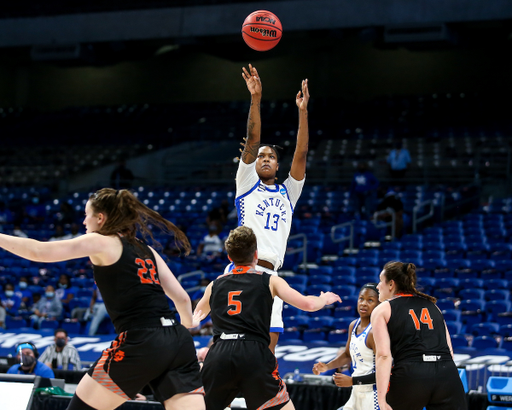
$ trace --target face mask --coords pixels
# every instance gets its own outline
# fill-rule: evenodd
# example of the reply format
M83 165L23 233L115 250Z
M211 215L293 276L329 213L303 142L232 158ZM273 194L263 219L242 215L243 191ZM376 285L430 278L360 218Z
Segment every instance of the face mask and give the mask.
M66 344L66 340L61 338L58 338L56 341L56 343L57 347L61 348L65 346Z
M22 289L23 289L27 288L28 284L25 282L20 282L19 284L19 288Z
M5 294L8 297L12 297L14 294L15 293L11 290L7 290L6 289Z
M67 286L69 285L60 283L58 284L59 288L65 288L63 289L67 288Z
M54 292L45 292L46 299L47 298L53 298L54 296Z
M20 363L22 368L29 369L36 361L35 357L34 357L30 355L26 355L22 354L21 360Z

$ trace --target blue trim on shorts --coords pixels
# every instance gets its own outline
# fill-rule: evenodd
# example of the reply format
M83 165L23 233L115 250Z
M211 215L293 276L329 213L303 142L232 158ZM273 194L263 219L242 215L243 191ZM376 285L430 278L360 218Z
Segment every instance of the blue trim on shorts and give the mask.
M285 332L284 331L284 328L282 327L270 327L270 332L281 333Z

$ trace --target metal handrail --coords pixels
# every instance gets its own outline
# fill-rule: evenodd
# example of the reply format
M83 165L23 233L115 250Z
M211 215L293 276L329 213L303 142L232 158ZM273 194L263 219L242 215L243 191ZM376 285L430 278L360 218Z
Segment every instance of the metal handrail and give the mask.
M377 229L391 227L391 240L394 240L396 236L396 213L394 209L392 208L388 208L385 210L379 211L374 213L373 217L372 222ZM391 216L391 222L386 222L378 220L378 216L382 215L386 215L388 214L392 215Z
M303 239L303 245L300 247L289 250L286 251L286 254L293 254L301 252L303 253L303 263L302 263L305 268L307 267L307 238L306 234L302 233L298 233L300 234L293 235L288 238L290 242L290 240L299 239Z
M433 217L434 215L434 201L432 200L426 200L417 205L413 208L413 219L412 221L413 233L417 233L417 225L422 222ZM430 208L429 213L423 216L418 218L418 213L424 206L429 206Z
M348 240L349 242L349 248L351 252L353 250L354 234L354 221L349 221L332 227L331 228L331 234L330 232L332 243L336 243ZM346 227L346 226L350 226L350 233L348 236L344 236L336 239L335 234L336 230Z
M183 274L179 275L177 278L177 280L181 283L182 280L187 278L193 276L200 274L201 279L203 279L205 277L205 273L201 270L195 270L197 271L193 271Z

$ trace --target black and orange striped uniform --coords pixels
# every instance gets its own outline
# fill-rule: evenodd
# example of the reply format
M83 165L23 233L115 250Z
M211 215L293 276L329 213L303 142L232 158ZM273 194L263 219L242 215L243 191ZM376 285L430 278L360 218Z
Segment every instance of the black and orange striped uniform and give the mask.
M101 357L87 372L93 379L125 399L133 399L147 383L152 387L156 399L162 402L179 393L187 393L202 387L193 339L188 330L176 322L164 291L159 282L156 260L150 248L141 242L133 243L122 237L123 250L120 259L110 266L94 266L94 278L103 297L104 302L118 335L109 348L104 350Z
M277 360L268 347L270 340L269 333L273 299L269 288L270 274L259 272L247 266L235 267L230 273L220 277L213 282L210 299L211 316L214 332L214 343L206 357L202 371L206 405L208 410L224 410L240 391L247 402L247 409L281 409L290 399L284 383L280 377L277 368Z
M388 404L395 410L420 410L424 407L439 410L467 410L464 389L450 351L446 337L446 327L443 315L436 305L425 298L409 294L399 294L389 301L391 308L391 315L387 326L390 338L390 345L392 356L394 361L387 398Z

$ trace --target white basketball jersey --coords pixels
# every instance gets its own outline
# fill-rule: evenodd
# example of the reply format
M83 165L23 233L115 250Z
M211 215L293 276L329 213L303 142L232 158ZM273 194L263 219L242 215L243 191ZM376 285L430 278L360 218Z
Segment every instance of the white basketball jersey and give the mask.
M351 338L349 349L352 360L352 365L353 371L352 376L363 376L375 372L375 356L373 350L367 347L366 342L369 333L372 328L370 323L360 335L356 335L356 331L361 319L358 319L352 329Z
M236 193L235 204L238 215L238 225L250 227L255 233L258 244L258 258L272 263L275 271L282 266L287 246L287 242L290 231L294 209L302 191L305 179L297 181L289 175L283 184L265 185L259 178L256 172L256 162L249 164L240 161L236 179Z

